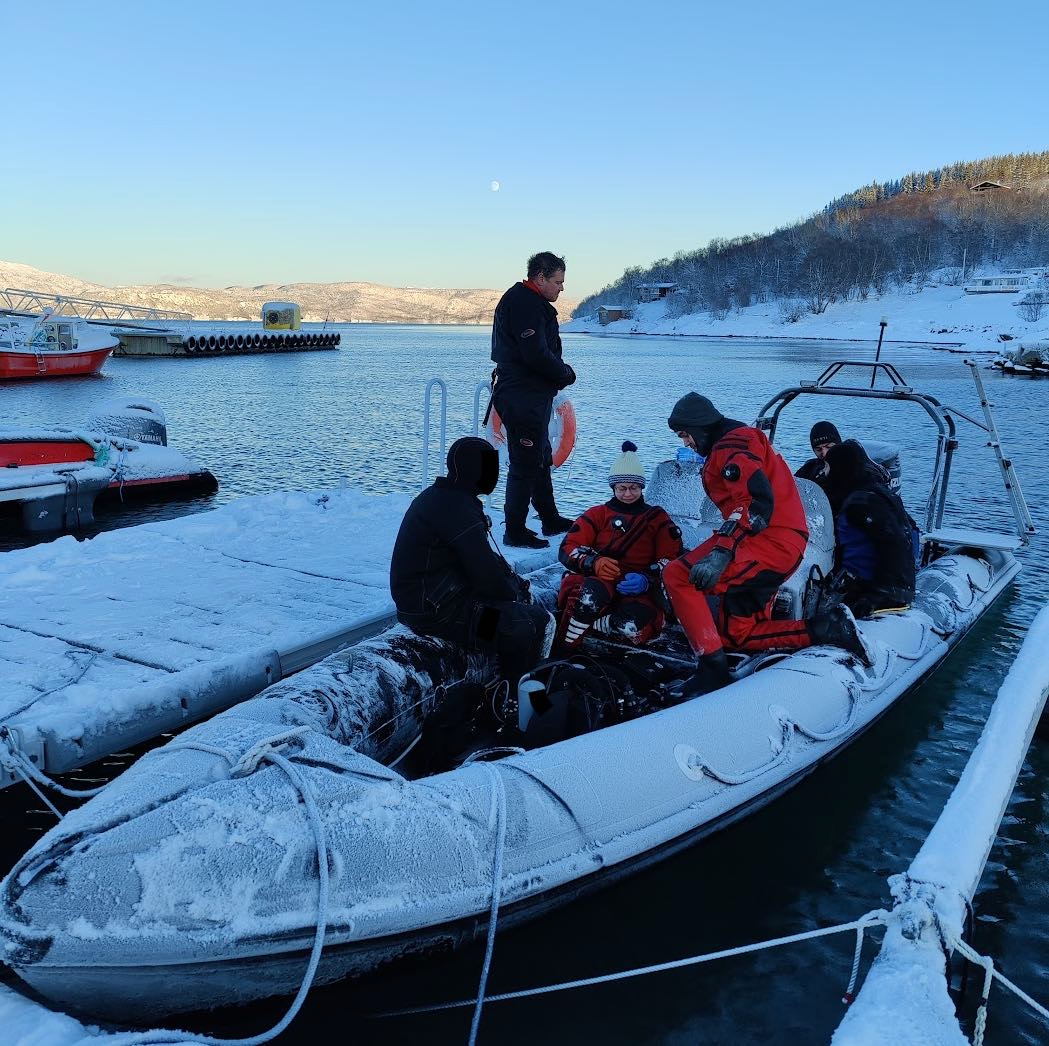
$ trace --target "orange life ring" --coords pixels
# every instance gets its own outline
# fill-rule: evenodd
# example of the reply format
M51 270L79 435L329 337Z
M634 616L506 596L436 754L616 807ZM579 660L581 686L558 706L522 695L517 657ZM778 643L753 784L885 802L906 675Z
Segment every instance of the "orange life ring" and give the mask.
M548 431L552 450L552 464L555 469L561 467L571 455L575 446L577 430L575 411L571 401L561 393L555 398ZM506 445L506 435L502 421L497 411L493 408L490 415L488 430L489 441L498 449Z

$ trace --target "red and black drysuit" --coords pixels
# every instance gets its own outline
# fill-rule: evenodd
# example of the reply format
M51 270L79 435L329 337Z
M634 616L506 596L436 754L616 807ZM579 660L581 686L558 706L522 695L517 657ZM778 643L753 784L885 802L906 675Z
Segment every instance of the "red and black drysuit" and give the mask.
M609 615L609 636L640 646L657 637L665 624L665 613L653 597L658 590L661 568L683 552L681 531L663 508L645 505L643 498L627 506L614 497L606 503L592 507L577 519L559 547L559 559L569 572L563 578L558 598L558 607L561 613L557 637L568 646L576 646L595 621ZM629 573L639 573L649 580L647 592L629 595L618 592L615 581L605 581L594 575L596 564L601 557L616 560L623 578Z
M811 645L812 639L804 621L770 619L772 603L779 587L801 563L808 537L804 508L789 467L759 430L724 417L709 434L709 452L701 475L705 490L727 521L711 538L665 567L662 580L675 612L693 648L699 657L718 653L725 647L737 651L751 652L771 648L798 649ZM724 549L731 557L716 582L705 592L696 590L689 577L691 567L715 549Z

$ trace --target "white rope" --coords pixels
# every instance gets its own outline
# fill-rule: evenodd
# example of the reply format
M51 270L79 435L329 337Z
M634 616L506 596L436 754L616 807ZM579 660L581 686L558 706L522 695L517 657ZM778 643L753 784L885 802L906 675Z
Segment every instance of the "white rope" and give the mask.
M860 966L865 927L869 924L867 915L858 920L856 929L857 937L852 968L849 983L841 1001L847 1006L855 1000L855 987ZM868 915L881 914L879 913L868 913Z
M309 729L303 726L258 742L236 762L224 751L213 746L188 743L177 747L196 748L224 756L231 765L231 776L240 776L252 772L264 761L271 762L285 773L303 800L308 820L313 831L317 855L319 880L316 929L308 965L296 996L282 1019L270 1030L251 1037L236 1039L215 1038L183 1031L159 1029L147 1032L131 1032L111 1036L112 1046L176 1046L180 1044L201 1044L205 1046L261 1046L282 1034L295 1018L305 1001L318 969L324 945L328 920L329 893L328 847L323 824L312 789L296 767L276 750Z
M596 985L668 971L841 933L854 931L870 926L887 924L889 913L881 909L869 912L856 921L801 933L648 966L634 968L618 972L488 996L486 1002L506 1001ZM413 1015L467 1007L475 1005L475 998L382 1012L372 1016L387 1017Z
M989 992L992 980L996 980L1024 1002L1044 1019L1049 1020L1049 1008L1039 1003L996 969L991 958L983 956L960 938L954 938L948 945L970 961L984 968L984 984L981 1004L977 1013L974 1042L977 1046L981 1046L986 1025Z
M392 769L398 765L414 748L420 741L422 737L421 731L394 760L388 764L388 768Z
M0 766L12 774L17 774L33 787L32 781L70 798L88 798L99 794L106 785L102 785L95 788L75 790L62 786L39 770L32 762L17 746L9 730L5 727L0 727ZM34 786L34 790L45 802L60 820L62 816L53 805Z
M468 1046L475 1046L485 997L485 993L494 947L501 894L502 870L506 828L506 795L503 781L496 764L482 763L483 768L491 775L493 785L492 797L495 808L495 848L492 877L491 900L486 947L468 1042Z

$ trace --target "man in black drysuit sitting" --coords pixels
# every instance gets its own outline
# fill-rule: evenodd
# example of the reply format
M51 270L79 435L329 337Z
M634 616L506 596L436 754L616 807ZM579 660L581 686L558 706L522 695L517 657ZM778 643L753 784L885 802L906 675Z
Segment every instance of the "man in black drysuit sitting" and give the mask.
M439 477L413 500L402 520L391 559L390 586L399 621L418 633L457 642L472 651L494 652L511 693L516 693L519 678L538 663L553 633L554 619L545 609L530 602L527 585L489 542L490 523L478 497L492 493L499 478L499 453L484 439L468 437L454 441L447 454L447 477ZM479 687L448 691L445 706L434 711L429 740L435 732L455 733L476 710Z
M835 512L835 569L827 588L827 594L846 604L857 617L865 617L878 610L903 608L911 603L915 594L916 571L913 523L899 496L889 489L887 472L871 460L859 441L847 440L832 447L825 457L827 492L832 505L840 506Z

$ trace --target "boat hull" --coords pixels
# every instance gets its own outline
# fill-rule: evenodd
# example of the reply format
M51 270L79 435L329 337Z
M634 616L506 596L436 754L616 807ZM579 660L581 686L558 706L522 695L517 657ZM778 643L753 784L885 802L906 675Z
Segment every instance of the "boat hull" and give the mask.
M869 669L841 651L811 647L702 699L493 763L472 763L424 780L410 782L369 756L367 743L347 748L310 709L312 699L293 703L286 683L281 700L254 699L201 726L139 763L35 846L3 884L4 930L17 946L7 961L42 994L81 1012L122 1019L205 1008L297 990L317 920L316 852L294 790L276 766L230 780L212 749L221 745L232 761L293 724L312 725L292 759L314 788L329 841L332 878L328 941L318 976L322 982L363 974L401 958L450 949L477 937L487 926L500 799L505 794L506 824L500 926L510 926L672 854L770 802L853 741L936 667L1005 589L1020 567L1008 552L959 550L921 572L915 607L903 614L862 624L876 657Z
M77 350L64 352L50 351L31 352L21 351L0 351L0 380L32 379L94 375L98 373L115 348L115 344L110 347L81 351Z

